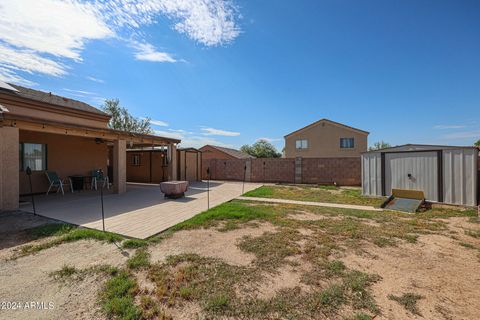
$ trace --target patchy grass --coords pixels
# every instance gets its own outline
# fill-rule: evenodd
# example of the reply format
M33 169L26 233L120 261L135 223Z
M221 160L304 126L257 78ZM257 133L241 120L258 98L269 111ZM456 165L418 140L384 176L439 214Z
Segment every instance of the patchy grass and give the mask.
M253 220L259 220L272 221L278 213L276 212L274 207L268 205L258 206L247 206L238 201L232 201L223 204L201 213L188 220L178 224L170 229L176 231L186 229L193 229L197 228L217 226L219 222L224 222L228 225L227 230L231 230L237 228L239 224L246 223Z
M365 320L375 318L380 312L372 295L371 287L380 277L347 268L343 262L335 259L338 253L348 248L359 249L368 242L381 247L394 246L402 242L415 243L419 235L433 233L445 233L449 224L439 218L455 216L472 217L477 214L474 210L433 209L413 215L407 215L395 212L380 212L281 204L274 205L254 202L234 200L206 211L172 228L167 232L146 240L124 239L116 235L68 226L63 227L51 226L35 231L38 237L54 236L43 245L39 244L24 251L28 254L65 242L91 238L103 241L123 241L122 247L136 249L123 270L103 271L111 276L100 294L102 306L108 319L172 319L164 312L170 308L181 310L188 303L200 307L202 318L281 319L327 319L350 315L347 319ZM233 266L219 259L203 257L193 254L183 254L169 257L163 263L150 263L149 244L161 241L178 230L216 227L223 231L229 231L259 222L267 222L276 225L276 232L266 232L256 237L245 236L236 243L242 251L255 255L254 263L247 266ZM301 279L297 286L285 288L270 292L265 298L259 289L266 275L275 277L281 266L291 264ZM50 275L56 279L78 279L94 271L80 270L70 266L64 266ZM320 187L310 192L326 192L333 197L358 198L357 190ZM412 294L405 294L399 297L388 297L417 313L416 304L420 296ZM154 284L155 290L139 291L135 278L139 271L146 272L148 280ZM273 189L263 189L263 195L274 194ZM303 214L302 220L294 218L296 214ZM305 188L293 188L301 194Z
M401 305L407 310L416 315L421 315L418 309L417 304L418 300L422 299L424 297L423 296L413 293L405 293L401 296L389 295L388 298L394 301L395 301Z
M67 233L76 227L72 226L74 225L59 223L50 223L26 230L26 231L30 236L33 240L35 240L47 237L56 236L60 236Z
M169 257L165 263L152 265L148 272L148 276L151 281L156 284L156 296L165 304L171 306L179 305L184 301L194 300L199 302L205 311L210 314L223 313L228 313L232 311L231 304L237 301L235 286L247 279L252 280L257 276L244 267L231 266L218 259L201 257L193 254L186 254L182 255Z
M130 269L134 270L148 267L150 264L150 254L146 249L142 248L137 250L133 256L127 260L127 267Z
M459 244L464 247L470 249L474 249L477 248L473 245L469 243L464 242L460 242Z
M157 302L151 297L147 295L143 295L140 297L141 319L148 320L152 319L165 320L173 320L173 318L165 313L159 306Z
M361 313L357 313L350 317L345 318L345 320L372 320L372 317L366 313L360 312Z
M241 250L255 254L256 258L255 262L264 269L270 269L275 268L284 263L286 257L302 253L301 252L300 247L296 242L302 239L301 235L298 231L290 229L284 229L276 233L268 232L258 237L245 237L240 241L238 245Z
M77 270L74 266L67 265L63 265L61 269L58 270L51 273L50 272L50 276L54 277L55 279L59 279L70 278L70 277L78 272L78 268Z
M41 234L47 234L55 236L53 239L43 243L32 245L26 245L21 247L19 252L11 258L14 259L31 254L65 243L88 239L110 242L110 243L122 241L123 237L117 234L90 229L77 228L72 226L70 227L49 227L40 231L35 231Z
M477 217L477 213L475 209L469 209L458 207L460 208L434 208L436 207L428 209L424 208L419 212L415 214L415 217L422 219L448 218L453 217L470 217L471 220Z
M129 249L133 249L140 248L148 246L149 242L147 240L137 239L127 239L122 242L122 248Z
M134 278L126 271L121 271L106 282L105 286L100 294L103 310L110 319L123 319L127 320L134 319L139 319L141 315L141 310L134 304L134 298L138 290L137 284Z
M323 312L330 314L331 313L335 313L342 305L346 303L346 299L345 292L344 288L340 285L336 284L331 285L331 286L315 295L314 296L314 302L316 306L323 310Z
M298 287L281 289L271 298L259 298L255 297L256 288L254 284L261 279L263 272L267 271L265 264L248 267L232 266L218 259L201 257L193 254L186 254L177 256L170 256L166 262L153 265L149 268L148 277L156 286L155 297L165 306L181 308L184 302L191 301L198 303L202 308L207 318L223 318L227 317L238 318L317 318L318 314L323 314L329 317L335 315L346 306L352 306L355 310L364 309L376 314L378 310L373 299L370 294L370 286L378 278L358 271L347 270L341 262L333 261L329 266L332 273L341 274L340 278L326 288L319 286L312 286L312 292L303 292Z
M362 197L360 189L347 188L339 188L332 186L297 186L293 187L279 186L263 186L244 194L244 196L251 197L273 198L306 201L337 203L362 205L366 205L379 207L383 202L385 198Z
M77 280L81 281L87 276L94 274L98 274L100 273L111 276L115 275L119 272L119 268L109 265L101 265L97 265L84 269L79 269L74 266L68 265L63 265L59 270L51 272L52 273L48 274L56 280Z
M469 230L465 230L465 234L471 237L476 238L480 238L480 230L475 230L467 229Z

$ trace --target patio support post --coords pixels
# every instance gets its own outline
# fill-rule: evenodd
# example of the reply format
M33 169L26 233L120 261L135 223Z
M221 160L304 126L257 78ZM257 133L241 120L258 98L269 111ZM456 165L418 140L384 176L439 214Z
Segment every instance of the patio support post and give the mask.
M14 210L19 208L19 172L20 171L19 164L19 129L14 127L4 127L0 126L0 211L5 210Z
M177 177L177 154L176 147L174 144L170 144L168 147L170 152L170 178L169 180L173 181L178 179L180 177Z
M126 140L115 140L113 148L113 177L114 175L113 191L118 194L126 192Z

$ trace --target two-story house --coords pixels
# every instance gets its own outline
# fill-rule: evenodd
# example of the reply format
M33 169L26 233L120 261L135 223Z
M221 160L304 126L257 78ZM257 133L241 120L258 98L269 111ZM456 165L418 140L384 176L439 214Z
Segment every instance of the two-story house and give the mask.
M355 128L326 119L322 119L295 131L285 136L285 158L306 157L360 157L361 152L366 152L368 143L367 140L369 132Z

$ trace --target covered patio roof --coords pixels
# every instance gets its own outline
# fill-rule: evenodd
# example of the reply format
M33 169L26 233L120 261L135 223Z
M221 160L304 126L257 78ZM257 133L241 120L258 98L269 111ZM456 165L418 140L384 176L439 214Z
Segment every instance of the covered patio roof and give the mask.
M84 137L99 138L107 140L125 140L130 141L137 146L144 146L174 144L180 143L180 140L171 138L147 134L133 133L107 128L98 128L81 125L76 125L41 119L30 118L23 116L12 116L5 114L1 125L15 127L24 130L41 132L57 134L79 136Z

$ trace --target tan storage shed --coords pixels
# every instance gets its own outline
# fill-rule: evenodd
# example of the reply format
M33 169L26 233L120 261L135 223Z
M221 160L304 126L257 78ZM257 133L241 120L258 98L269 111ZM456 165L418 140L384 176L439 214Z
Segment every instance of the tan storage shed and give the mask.
M192 148L177 148L178 174L178 180L193 181L197 181L201 180L202 164L202 153L198 149Z
M417 145L410 144L362 153L362 194L369 196L390 196L392 188L423 191L428 201L470 206L476 206L478 202L478 148L474 147L441 146L433 145Z

